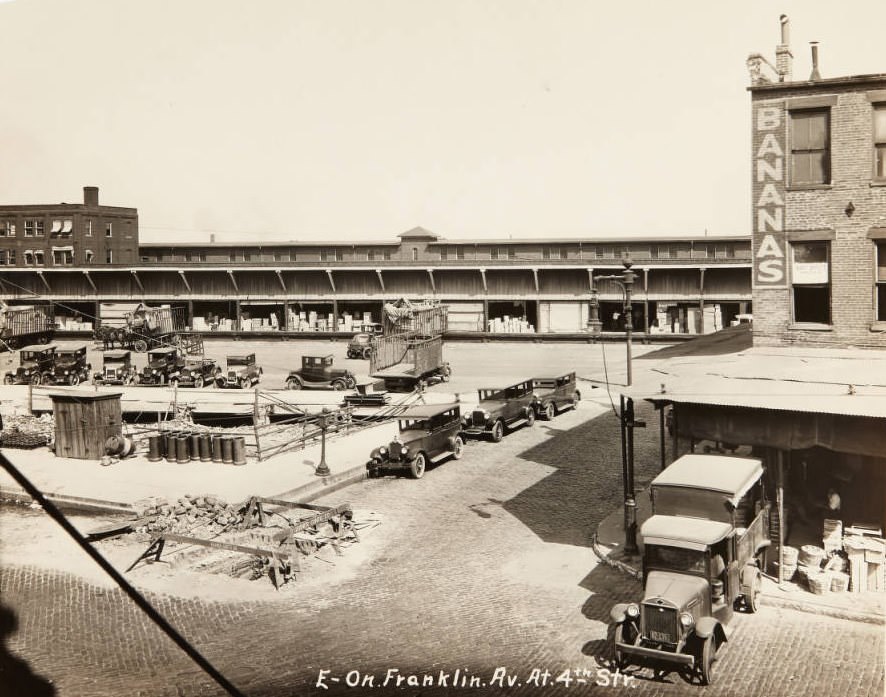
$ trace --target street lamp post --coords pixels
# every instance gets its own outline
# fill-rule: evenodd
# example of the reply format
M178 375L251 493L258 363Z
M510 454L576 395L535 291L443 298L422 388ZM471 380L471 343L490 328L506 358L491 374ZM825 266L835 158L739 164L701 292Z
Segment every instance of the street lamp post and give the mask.
M626 256L623 260L624 271L618 275L597 276L594 280L606 280L615 282L620 286L624 294L623 303L623 308L626 324L626 357L627 361L626 372L626 386L632 386L632 333L633 327L632 290L637 274L632 269L633 263L630 258ZM591 308L598 307L596 300L596 289L592 293Z
M332 417L328 409L324 406L317 420L317 424L321 431L321 456L320 461L315 470L315 475L320 476L329 476L331 471L325 460L325 450L326 432Z

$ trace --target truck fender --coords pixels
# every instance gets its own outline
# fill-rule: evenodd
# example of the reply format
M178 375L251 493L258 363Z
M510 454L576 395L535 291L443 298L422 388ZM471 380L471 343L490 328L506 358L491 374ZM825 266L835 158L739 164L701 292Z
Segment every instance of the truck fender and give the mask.
M706 616L699 619L694 633L700 638L705 639L713 635L716 637L718 644L726 641L727 639L725 632L720 622L716 619L710 616Z
M754 553L755 555L764 549L768 548L773 543L769 538L759 541L755 547Z
M626 618L626 610L629 604L627 603L618 603L610 610L610 617L613 623L618 624L622 624Z

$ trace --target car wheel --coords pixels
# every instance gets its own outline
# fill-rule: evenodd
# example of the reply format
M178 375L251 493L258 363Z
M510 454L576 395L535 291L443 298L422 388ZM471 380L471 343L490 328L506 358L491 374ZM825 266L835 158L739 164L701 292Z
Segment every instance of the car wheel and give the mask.
M544 406L543 413L543 417L547 420L552 420L556 414L556 410L553 402L549 402Z
M197 388L201 388L203 387L205 383L203 375L199 375L194 378L194 387Z
M134 385L138 382L135 375L129 375L127 379L126 378L126 383L129 385Z
M497 420L492 428L491 435L493 442L499 442L503 439L504 435L504 425L501 420Z
M577 408L577 404L581 401L581 394L578 390L573 393L572 401L572 405L573 409Z
M31 376L30 383L33 385L38 386L42 384L43 380L41 373L36 373Z
M531 427L535 424L536 416L534 408L530 407L526 415L526 426Z
M80 377L76 374L73 374L69 376L69 380L68 381L70 386L75 386L79 385L80 381Z
M454 440L453 447L453 459L458 460L462 458L464 449L464 442L461 436L456 436Z
M369 360L371 356L371 348L364 348L362 352L362 358L366 360Z
M174 389L177 389L179 386L179 379L175 378L173 378L169 380L169 386Z
M715 638L713 635L704 640L700 650L699 661L699 677L702 685L710 685L713 679L713 665L717 647Z
M751 590L749 594L745 599L745 604L749 612L756 613L759 608L759 602L762 584L762 580L760 571L755 569L753 573L753 578L750 585Z
M240 379L240 387L245 390L250 388L251 386L251 382L249 378L245 377Z
M133 344L133 350L139 353L143 353L147 351L148 345L146 341L142 339L137 339Z
M341 391L345 389L347 384L342 380L338 379L331 382L331 388L337 391Z
M410 471L413 478L419 479L424 475L426 467L426 460L424 452L418 452L410 464Z
M302 389L302 385L301 380L295 377L289 377L286 382L286 389L291 390L298 390Z
M50 340L49 336L44 334L40 336L39 341L40 344L48 344Z
M8 374L4 376L4 383L8 385L12 385L14 383L14 379L12 375Z
M624 622L616 628L616 638L620 643L631 644L636 644L638 637L635 626L626 622ZM629 664L628 658L620 649L615 648L615 667L619 670L624 670Z

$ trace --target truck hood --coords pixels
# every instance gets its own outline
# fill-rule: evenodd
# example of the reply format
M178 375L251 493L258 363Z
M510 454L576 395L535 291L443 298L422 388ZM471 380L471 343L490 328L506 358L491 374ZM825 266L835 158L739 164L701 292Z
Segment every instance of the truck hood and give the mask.
M664 571L650 571L647 577L644 598L644 603L657 598L662 598L675 605L678 609L683 610L693 598L701 597L708 589L708 582L703 578L686 574Z

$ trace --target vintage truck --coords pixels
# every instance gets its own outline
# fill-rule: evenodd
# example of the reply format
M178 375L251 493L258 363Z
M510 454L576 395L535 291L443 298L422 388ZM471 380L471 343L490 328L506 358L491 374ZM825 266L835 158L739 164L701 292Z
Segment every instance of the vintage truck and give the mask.
M262 373L262 368L256 365L255 353L245 355L230 355L226 357L226 370L219 373L215 383L220 387L248 389L259 383Z
M409 471L412 477L417 479L422 477L429 463L435 463L450 456L456 460L462 457L464 446L464 440L461 434L462 422L459 404L442 404L412 407L399 416L399 432L389 444L373 449L367 464L367 470L371 476L377 475L381 470L392 469L404 469Z
M4 383L8 385L15 384L27 384L40 385L46 383L52 383L53 369L57 349L56 345L46 346L33 345L22 348L19 355L20 364L14 372L7 372L4 378Z
M302 356L302 369L290 371L285 382L286 388L291 390L314 389L329 389L336 390L353 389L356 385L356 378L351 372L345 369L338 369L333 367L334 360L332 355L318 356L307 356Z
M531 378L503 388L486 388L478 390L479 402L477 408L464 417L464 433L468 435L489 435L494 442L501 441L507 430L520 424L532 426L536 420L535 397Z
M49 380L56 384L64 384L75 386L90 379L91 364L87 362L87 349L85 345L75 349L58 349L55 355Z
M576 376L574 372L570 372L552 377L537 377L532 379L535 401L536 416L543 419L550 420L564 409L575 408L582 396L576 386Z
M100 385L131 385L136 383L138 374L132 363L130 351L106 351L103 355L103 362L102 371L94 373L93 382Z
M736 609L757 611L769 540L769 504L765 499L762 462L758 459L706 454L688 454L677 459L651 482L652 514L641 526L644 596L640 603L618 603L610 612L615 628L615 660L619 668L634 663L680 666L705 685L710 683L717 650L726 639L725 627Z

